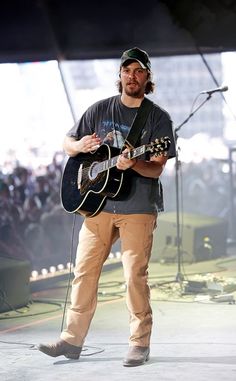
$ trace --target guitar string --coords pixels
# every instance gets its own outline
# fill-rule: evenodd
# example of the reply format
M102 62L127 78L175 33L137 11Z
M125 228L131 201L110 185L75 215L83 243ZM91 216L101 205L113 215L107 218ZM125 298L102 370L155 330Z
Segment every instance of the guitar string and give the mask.
M164 137L166 138L163 138L163 142L160 142L163 144L157 143L152 143L148 145L145 145L146 147L149 146L154 148L156 145L156 147L155 151L158 148L159 154L162 154L160 153L167 150L165 149L168 149L169 138L168 137ZM88 175L87 174L89 173L91 165L82 169L82 174ZM141 148L144 146L141 146L131 151L135 152L140 151L137 156L142 153L141 150ZM108 163L112 160L110 159L108 159L104 161L107 161ZM114 161L114 157L112 158ZM157 140L160 141L160 139ZM162 146L166 145L165 146L165 147ZM102 162L98 163L101 164L101 163ZM159 144L159 147L157 147L158 146ZM108 166L109 168L109 164ZM157 152L156 153L157 155Z

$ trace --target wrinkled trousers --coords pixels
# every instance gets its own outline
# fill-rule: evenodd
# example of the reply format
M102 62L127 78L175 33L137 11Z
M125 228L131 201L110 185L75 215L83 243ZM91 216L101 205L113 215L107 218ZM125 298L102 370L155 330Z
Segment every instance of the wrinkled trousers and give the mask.
M98 284L103 265L110 253L111 247L118 237L120 237L121 243L121 257L126 285L126 303L130 317L129 323L130 327L129 345L149 346L152 327L152 310L150 304L150 290L148 284L148 265L151 253L153 238L153 232L156 226L156 215L146 214L131 214L129 215L100 212L97 216L85 218L79 234L79 242L77 250L76 261L71 293L71 305L67 312L66 329L60 334L62 339L73 345L82 346L88 332L90 324L94 315L97 304Z

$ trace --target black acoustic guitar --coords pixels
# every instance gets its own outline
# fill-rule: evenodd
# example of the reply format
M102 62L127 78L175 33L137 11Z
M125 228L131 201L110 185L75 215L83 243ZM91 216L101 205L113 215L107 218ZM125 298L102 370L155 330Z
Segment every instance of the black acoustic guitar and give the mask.
M97 150L90 153L80 153L74 157L70 157L67 162L63 172L61 188L61 199L63 208L69 213L78 213L84 216L88 216L92 217L100 211L107 197L113 198L117 196L121 190L124 179L124 172L117 169L116 165L118 158L121 153L120 149L108 146L107 144L102 144ZM126 153L127 158L132 159L137 157L147 152L157 155L167 155L170 144L169 136L154 140L155 142L135 148Z

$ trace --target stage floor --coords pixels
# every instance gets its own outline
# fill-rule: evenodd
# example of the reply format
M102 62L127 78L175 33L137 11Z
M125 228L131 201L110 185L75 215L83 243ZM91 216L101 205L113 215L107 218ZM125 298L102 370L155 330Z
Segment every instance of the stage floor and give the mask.
M186 381L236 381L236 306L234 302L236 287L236 257L233 255L226 258L192 264L185 264L184 269L184 283L175 282L176 264L168 264L150 263L150 281L154 323L151 345L151 359L143 366L132 368L126 368L121 365L128 348L128 314L125 306L122 267L117 265L102 273L99 290L99 300L97 310L88 335L83 352L79 361L69 360L63 357L51 358L38 351L36 347L39 343L53 342L58 339L62 327L63 305L66 294L67 280L61 280L46 289L32 293L32 304L22 308L17 312L0 313L0 381L40 381L53 380L112 381L130 380L141 381L147 379L151 381L181 380ZM186 283L191 282L206 282L211 289L197 292L187 292ZM231 295L233 298L225 301L213 298L213 288L223 287L222 294Z

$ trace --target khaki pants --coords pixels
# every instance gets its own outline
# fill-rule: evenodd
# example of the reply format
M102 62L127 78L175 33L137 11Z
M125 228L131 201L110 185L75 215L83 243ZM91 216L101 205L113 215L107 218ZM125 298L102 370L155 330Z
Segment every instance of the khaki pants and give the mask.
M148 264L151 252L153 237L153 231L156 225L156 215L146 214L137 214L125 215L100 212L97 216L90 218L86 218L80 231L75 270L75 277L72 283L71 300L71 306L67 312L67 327L61 334L61 338L71 344L79 346L83 344L96 308L97 302L97 298L98 284L103 265L109 254L112 244L120 235L121 243L122 261L126 286L126 302L130 317L130 334L129 345L149 346L152 326L152 312L150 304L150 292L147 281L148 273Z

